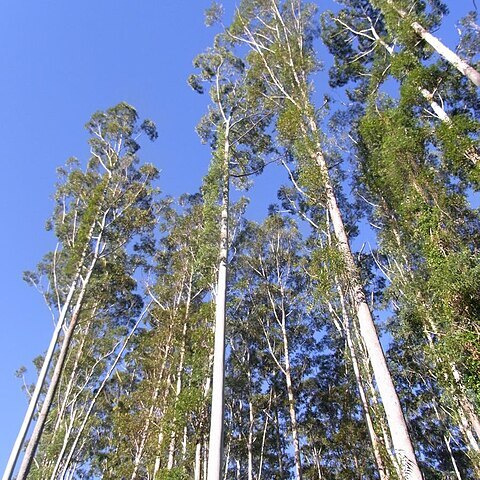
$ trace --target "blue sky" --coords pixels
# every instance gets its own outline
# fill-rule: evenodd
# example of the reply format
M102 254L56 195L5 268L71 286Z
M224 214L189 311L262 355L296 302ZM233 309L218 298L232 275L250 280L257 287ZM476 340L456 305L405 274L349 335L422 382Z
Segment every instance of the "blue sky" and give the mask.
M0 2L0 136L1 140L0 217L3 233L0 237L0 305L1 337L0 368L0 470L4 466L27 405L20 383L13 374L23 364L33 373L30 361L46 349L52 330L52 321L41 295L22 281L22 271L34 268L43 255L55 247L55 238L43 228L53 206L52 196L56 179L55 169L72 155L84 160L88 158L87 134L82 127L93 112L125 101L135 106L142 118L150 118L157 123L160 138L152 145L145 144L140 153L142 159L156 164L162 170L160 186L165 193L177 195L184 192L195 192L209 163L209 149L199 143L194 127L205 110L207 98L194 93L185 82L192 70L192 59L210 44L214 32L203 25L203 12L210 0L105 0L99 1L17 0ZM277 182L263 174L252 194L257 197L255 216L261 216L274 197ZM443 38L454 47L457 37L452 22L474 6L471 0L451 0L452 17L442 31ZM320 7L330 5L330 1L319 2ZM232 9L233 1L224 3Z

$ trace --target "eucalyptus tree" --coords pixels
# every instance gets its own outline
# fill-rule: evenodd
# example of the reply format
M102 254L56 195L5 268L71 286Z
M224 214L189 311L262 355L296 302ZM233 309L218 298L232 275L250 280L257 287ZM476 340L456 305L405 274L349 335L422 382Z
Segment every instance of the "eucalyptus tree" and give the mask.
M315 36L314 7L298 1L277 2L243 1L228 32L230 36L238 42L251 48L248 58L250 76L258 81L250 93L264 99L267 105L276 107L276 127L280 141L291 150L299 167L301 183L316 182L322 184L323 194L322 199L331 219L333 233L343 266L343 276L349 287L349 292L360 326L360 331L368 351L369 357L386 414L396 456L406 478L421 478L420 472L398 397L393 384L351 249L347 232L338 201L338 188L332 179L331 167L324 151L324 142L316 109L312 101L310 77L318 66L313 46Z
M457 405L458 423L471 450L474 463L478 450L478 416L476 412L477 383L474 379L478 370L475 345L478 340L478 318L475 308L470 306L470 301L476 303L478 288L478 216L471 210L461 189L447 181L441 170L433 167L431 161L436 158L429 152L424 129L413 116L407 105L402 103L398 106L378 104L363 118L360 127L363 148L362 179L369 189L371 201L381 205L376 209L377 223L383 226L380 236L383 253L391 263L392 269L387 264L384 270L391 278L392 286L399 294L396 303L406 321L419 323L424 333L425 349L430 352L429 358L434 362L437 381L442 386L447 397L452 396Z
M157 170L151 165L138 166L137 152L139 145L134 138L142 131L154 140L157 135L153 123L147 120L138 126L138 116L134 108L124 102L106 111L94 114L86 127L91 135L90 143L92 156L84 173L74 166L71 171L61 170L64 182L57 188L55 212L50 223L58 239L58 246L40 265L38 273L26 275L30 281L37 282L41 274L45 276L50 288L47 300L52 312L58 316L55 330L41 369L34 394L19 439L24 436L49 373L49 380L33 431L27 445L17 478L22 479L27 476L60 382L77 326L84 316L88 318L89 309L102 311L106 316L115 315L115 310L127 312L131 302L138 307L142 305L134 293L135 283L132 277L137 264L134 256L129 256L126 249L136 244L141 249L155 221L155 215L152 194L154 190L151 184L157 175ZM97 289L102 303L97 305L93 295ZM13 473L13 462L5 474L8 479ZM52 370L49 369L55 354L55 363ZM107 278L112 281L110 285L104 283ZM21 446L21 439L15 447Z
M440 39L431 34L429 30L430 25L426 24L422 24L425 19L422 12L424 5L415 3L408 0L397 1L389 0L372 0L372 4L381 9L385 16L389 29L396 30L404 38L414 35L419 37L424 41L448 62L454 66L461 74L465 76L478 87L480 87L480 73L440 41ZM442 2L432 1L432 6L438 16L445 14L447 10Z
M441 59L435 62L431 52L414 38L402 36L402 31L387 28L387 23L381 11L375 8L366 0L344 0L342 9L337 12L326 11L322 16L322 39L334 57L334 64L330 71L330 85L335 88L346 86L346 92L350 102L356 102L356 110L363 108L368 94L382 88L382 84L392 75L400 82L403 95L410 97L411 101L418 105L417 114L430 124L445 155L443 162L449 171L478 188L478 126L477 121L479 102L477 89L473 86L449 64ZM431 28L437 28L440 24L445 8L444 4L436 4L437 8L426 9L425 4L416 4L417 14L423 16ZM475 49L475 35L471 27L471 19L467 18L462 21L467 25L459 49L472 57L472 48Z
M239 186L245 186L248 176L260 172L264 165L263 156L269 149L269 137L263 132L270 119L269 112L258 108L258 103L246 97L245 66L242 60L234 55L225 35L220 34L215 37L214 46L195 59L194 65L201 72L191 76L189 82L196 91L203 92L203 82L210 85L210 95L212 103L197 129L203 141L210 142L213 153L211 165L203 186L206 208L210 210L210 224L215 223L217 211L220 218L218 261L218 278L215 291L215 336L209 452L208 480L218 480L221 476L223 449L224 393L225 341L226 298L229 237L229 220L230 186L231 178L237 179Z
M358 327L352 308L345 294L346 288L341 279L342 266L339 260L338 251L333 244L329 226L329 217L324 208L320 208L311 187L308 194L300 188L296 176L285 162L291 178L293 187L282 187L278 194L284 209L297 216L310 225L311 235L307 242L308 249L306 269L312 286L312 298L317 307L319 320L316 326L317 334L323 339L318 342L319 364L325 363L329 355L322 353L327 343L327 350L341 352L333 354L329 370L337 369L345 375L345 380L340 373L334 387L341 391L348 390L341 394L349 398L354 392L350 384L353 380L348 372L351 364L367 430L380 479L391 478L391 470L397 467L388 435L383 412L378 407L377 396L365 346L358 332ZM327 468L331 470L332 465L325 466L322 457L328 458L331 454L329 445L333 438L343 438L337 432L328 441L326 436L310 434L308 439L313 443L311 457L314 461L317 469ZM363 276L371 287L368 296L376 299L382 297L383 282L381 278L377 280L372 274L369 257L359 252L358 256ZM353 419L348 420L349 415L347 410L334 416L339 418L348 417L345 423L339 423L341 429L346 428ZM359 434L363 433L360 418L355 418ZM355 412L358 407L357 402L352 398L351 412ZM322 425L328 424L327 418L319 414L322 419ZM344 475L348 470L348 461L344 461ZM370 468L369 460L365 458L365 469ZM314 415L310 415L308 423L315 422ZM328 398L324 391L319 391L318 395ZM346 357L343 362L334 362L340 357ZM357 463L365 455L357 455ZM318 379L325 373L319 371ZM318 451L324 451L323 455L319 457ZM341 343L340 338L344 343L345 352ZM343 207L348 212L347 204ZM313 432L314 426L308 428Z
M432 56L425 45L407 33L391 26L379 10L372 9L366 2L346 1L341 12L327 14L324 18L324 40L336 58L330 82L336 87L353 81L355 88L348 98L362 103L356 107L357 115L364 115L360 123L360 136L354 128L349 131L357 147L358 188L373 208L371 223L379 228L380 252L384 257L382 269L391 283L390 289L399 319L407 324L396 332L407 332L413 318L423 326L424 334L415 341L416 346L423 337L423 348L430 353L424 357L437 384L436 394L441 394L443 407L455 403L456 423L474 460L478 446L478 418L474 388L469 380L472 350L466 351L462 346L476 330L475 313L464 325L464 300L470 301L471 292L468 286L476 275L474 266L477 258L476 213L469 209L464 185L478 187L478 125L475 119L478 114L478 94L469 82L443 61L425 63ZM425 3L415 5L415 15L422 15L431 27L439 25L445 6L437 2L428 10ZM397 103L379 91L388 71L400 82L400 99ZM443 240L434 240L439 220L443 234L450 239L436 252L443 258L434 260L434 252ZM451 274L455 265L462 264L463 289L459 289ZM441 350L447 334L452 348L458 339L455 355ZM434 298L447 300L453 294L457 300L447 308L440 306ZM423 108L423 99L428 101L432 112ZM349 115L349 122L355 124L357 116ZM466 45L463 51L470 55L471 49ZM423 222L429 223L429 230L423 229ZM446 334L451 327L457 331ZM434 100L433 91L441 105ZM412 327L418 337L418 328Z

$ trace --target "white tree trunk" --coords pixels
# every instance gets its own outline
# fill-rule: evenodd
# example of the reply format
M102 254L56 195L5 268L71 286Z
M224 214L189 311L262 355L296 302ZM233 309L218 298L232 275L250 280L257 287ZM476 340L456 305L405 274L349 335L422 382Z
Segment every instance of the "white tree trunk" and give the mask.
M202 442L203 441L199 440L196 445L195 449L195 453L194 474L194 480L200 480L201 478L201 448Z
M274 395L275 401L275 406L274 415L275 423L276 445L279 474L281 480L285 479L284 475L283 458L283 449L281 443L281 436L279 419L278 410L277 394L275 391Z
M100 207L89 229L86 243L84 247L72 282L62 308L45 356L35 387L34 391L30 399L28 408L8 460L6 468L1 480L10 480L12 475L28 430L34 415L42 389L44 385L45 381L61 331L65 326L66 318L72 302L75 291L76 292L78 283L81 278L81 272L87 255L89 251L89 243L92 238L100 210ZM96 249L96 256L99 253L100 241L105 225L105 216L104 214L101 231L97 240ZM54 287L58 294L56 281ZM54 278L56 278L55 265L54 267ZM85 280L82 290L86 289ZM91 272L91 268L88 275L90 279ZM96 262L95 257L92 269ZM22 479L18 475L16 479Z
M412 22L410 25L415 32L424 40L441 56L461 73L474 83L478 87L480 87L480 73L463 60L445 45L436 37L426 30L422 25L417 22ZM401 18L406 18L407 14L404 10L397 8L394 4L393 0L387 0L387 3L394 8Z
M260 457L258 469L258 475L257 480L261 480L262 474L265 451L266 436L267 432L268 424L270 418L270 414L272 399L272 390L270 387L269 401L268 406L264 413L265 413L265 419L262 437L262 440L260 453Z
M176 408L182 389L183 381L183 372L186 348L187 329L192 295L193 270L191 270L188 280L187 289L187 296L185 308L184 322L182 331L182 335L180 351L180 356L176 374L177 374L175 395L174 404L174 408ZM177 435L175 428L177 418L175 413L172 421L173 427L171 434L167 465L167 470L171 470L173 468L175 459L175 451Z
M34 391L30 399L28 407L8 461L3 475L1 480L10 480L11 478L26 435L31 422L49 369L58 340L61 331L64 325L66 316L73 296L76 290L76 286L79 274L77 276L71 286L53 333L36 383Z
M421 25L417 22L412 22L411 26L419 36L423 39L440 55L457 69L461 73L474 83L478 87L480 87L480 73L457 55L445 45L436 37L430 33Z
M418 89L423 97L427 100L436 116L443 122L450 125L452 124L452 120L441 105L434 100L434 95L430 91L425 88L419 87ZM375 28L373 23L371 21L371 30L375 38L387 51L390 55L394 56L394 48L386 44L381 38L378 34ZM475 165L480 161L479 155L477 151L473 146L464 152L464 156ZM350 31L354 31L351 28Z
M91 277L99 257L102 243L102 236L104 231L108 210L103 215L100 231L97 237L92 261L88 267L85 277L82 279L80 275L81 270L80 267L83 263L88 251L88 241L83 250L77 273L81 280L82 284L72 315L68 328L63 339L51 380L49 385L33 431L26 448L24 456L17 476L17 480L24 480L27 476L47 418L60 378L67 356L69 348L78 320L83 304L84 297L88 288ZM89 231L88 240L92 237L96 222L94 221L91 226Z
M182 341L180 353L180 357L177 372L176 387L174 403L174 408L175 408L181 393L182 387L182 379L184 363L186 343L187 324L189 305L189 300L186 308L186 313L182 333ZM175 429L175 424L177 419L175 413L172 422L173 428L171 434L168 456L167 466L167 470L171 470L173 468L175 459L175 452L177 433Z
M164 422L160 420L160 431L158 435L157 442L157 450L154 465L152 478L155 480L160 469L161 465L161 449L164 437ZM163 415L165 411L169 392L172 382L171 374L169 372L166 381L166 385L160 404L155 405L157 409L161 409L162 415ZM133 476L131 480L135 480Z
M94 262L82 286L69 326L65 334L57 360L47 392L30 439L27 445L23 459L17 476L17 480L24 480L28 475L32 461L42 433L60 378L64 365L68 350L80 313L89 280L93 270Z
M368 402L362 381L362 378L357 357L357 350L353 341L350 323L350 319L346 307L343 291L338 279L336 279L338 294L339 292L345 334L352 364L353 369L356 380L368 430L376 464L380 480L388 480L389 476L383 461L381 454L380 441L375 431L371 416Z
M405 480L422 480L422 476L418 465L398 396L395 390L382 347L380 343L373 319L365 297L343 222L342 216L335 196L334 189L329 176L328 167L318 144L315 159L324 183L327 205L337 242L337 246L344 261L358 320L361 334L366 346L386 415L396 456L402 468ZM318 136L316 121L310 117L309 122L313 135Z
M300 447L296 414L295 401L292 382L290 361L288 340L286 331L285 320L285 315L283 319L284 322L282 330L283 343L284 347L284 360L285 376L287 391L290 417L292 434L294 452L295 470L295 476L297 480L302 480L302 471Z
M77 349L75 356L74 364L66 387L62 402L58 410L57 417L53 431L54 436L59 429L62 422L63 417L67 409L70 399L70 395L73 389L75 381L76 376L78 372L78 366L83 353L83 351L87 337L88 332L92 324L92 321L89 321L86 326L84 331L81 335L81 340L80 344ZM95 318L96 306L92 314L92 318Z
M228 174L229 152L229 125L227 121L225 136L224 157L224 175L222 189L222 203L220 233L220 253L216 296L215 325L214 358L212 382L212 392L211 415L208 456L207 480L221 480L223 460L224 401L224 375L225 353L225 331L226 309L226 291L228 256L228 227L229 205L229 178Z
M253 452L254 430L254 411L252 399L252 382L251 375L250 358L250 354L251 353L247 352L247 364L248 368L247 372L249 395L248 405L249 411L249 422L248 426L247 449L247 463L248 467L247 478L249 480L253 480Z

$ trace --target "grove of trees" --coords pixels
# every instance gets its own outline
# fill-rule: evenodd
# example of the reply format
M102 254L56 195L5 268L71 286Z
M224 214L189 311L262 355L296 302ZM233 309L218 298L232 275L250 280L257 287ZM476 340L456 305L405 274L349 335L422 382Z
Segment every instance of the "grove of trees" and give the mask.
M480 186L480 28L474 11L461 20L461 41L454 53L435 34L448 10L441 0L339 0L335 11L324 11L321 3L298 0L241 0L230 20L216 1L206 12L206 23L218 31L209 48L194 59L189 85L209 98L209 105L196 130L211 151L211 162L197 192L174 198L162 195L158 167L140 160L140 143L158 138L154 122L140 119L135 108L124 102L94 114L88 124L90 157L85 164L73 158L60 168L53 213L47 225L58 243L24 279L42 292L57 324L46 352L35 360L39 380L30 389L30 403L2 479L211 480L287 480L372 479L389 480L480 479L480 214L477 203ZM272 168L283 169L288 182L279 189L261 223L246 217L249 189L258 175L268 176Z

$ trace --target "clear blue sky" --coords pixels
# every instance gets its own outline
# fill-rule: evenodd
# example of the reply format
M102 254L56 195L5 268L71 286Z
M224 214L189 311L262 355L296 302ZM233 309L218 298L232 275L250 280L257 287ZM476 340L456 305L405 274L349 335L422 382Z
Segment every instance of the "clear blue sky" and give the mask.
M43 228L53 206L51 198L56 180L55 169L72 155L84 160L88 158L87 136L83 126L93 112L126 101L136 107L141 117L154 119L159 129L159 140L140 151L142 159L156 164L162 171L160 186L164 192L175 195L196 190L208 165L210 151L200 143L193 128L205 110L207 98L194 94L185 82L192 69L192 59L211 43L214 31L204 28L203 13L210 0L101 0L63 1L59 0L13 1L0 0L0 137L1 141L0 216L2 231L0 238L0 322L0 471L3 469L27 405L20 383L13 374L23 364L33 373L31 360L46 349L52 331L52 321L41 295L22 282L22 271L34 268L43 255L54 248L56 239ZM472 0L451 0L452 19L442 30L442 36L453 46L456 42L456 33L452 23L474 6ZM262 209L276 197L267 197L277 188L265 174L252 194L264 199ZM321 8L331 5L330 1L318 2ZM225 1L231 11L234 1Z

